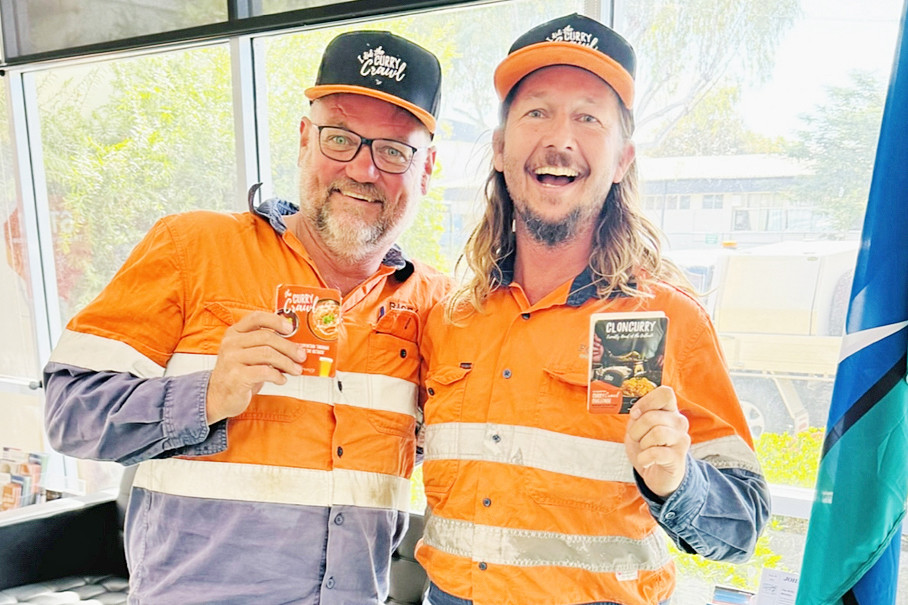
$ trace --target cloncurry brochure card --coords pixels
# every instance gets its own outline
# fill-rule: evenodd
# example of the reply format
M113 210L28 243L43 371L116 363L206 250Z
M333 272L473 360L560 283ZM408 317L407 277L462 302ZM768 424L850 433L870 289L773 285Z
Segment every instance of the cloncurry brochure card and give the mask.
M591 315L589 348L590 354L590 364L588 394L588 412L628 414L635 401L661 384L668 319L662 312L632 312L628 313L599 313Z
M335 373L338 331L342 320L341 315L340 292L334 289L282 284L277 287L276 300L276 313L289 319L293 326L293 331L287 338L303 346L308 356L303 364L303 375L333 377Z

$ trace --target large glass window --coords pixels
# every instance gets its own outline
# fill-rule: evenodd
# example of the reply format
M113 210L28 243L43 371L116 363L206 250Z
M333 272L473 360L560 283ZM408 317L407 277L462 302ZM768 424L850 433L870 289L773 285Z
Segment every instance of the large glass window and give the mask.
M3 3L4 48L6 57L15 57L164 32L226 21L228 16L227 2L223 0L195 0L188 2L181 0L94 0L88 2L77 0L17 0Z
M22 201L16 193L15 163L10 124L7 86L0 86L0 223L3 253L0 257L0 361L0 445L40 451L43 447L42 402L36 389L40 374L38 364L39 357L36 344L35 293L30 275L26 217Z
M6 86L0 86L0 224L2 228L4 253L0 261L0 314L0 377L35 379L38 375L38 357L35 338L34 297L29 270L29 252L26 236L26 226L23 205L16 191L15 165L9 118L8 90Z
M52 69L35 73L56 270L62 325L101 290L155 220L167 214L194 209L241 210L245 207L236 190L236 162L229 51L226 44L86 65Z
M858 5L843 0L695 1L654 0L616 4L616 28L635 44L639 59L636 141L645 199L675 193L691 196L690 210L671 210L669 204L644 204L649 217L666 231L668 254L687 270L714 319L738 394L747 414L760 460L773 489L776 514L751 563L739 566L716 564L678 553L681 602L706 602L712 584L735 584L755 589L761 565L798 572L836 368L883 106L898 28L902 0L876 0Z

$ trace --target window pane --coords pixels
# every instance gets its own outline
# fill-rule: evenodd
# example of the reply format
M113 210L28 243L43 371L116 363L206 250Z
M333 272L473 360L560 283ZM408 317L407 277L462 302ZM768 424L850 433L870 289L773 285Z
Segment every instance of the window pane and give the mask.
M714 584L756 586L762 566L798 571L832 390L885 95L902 6L901 0L873 0L859 5L843 0L768 0L735 2L654 0L647 2L623 2L616 7L617 27L636 46L639 62L635 136L644 196L679 194L678 208L643 206L650 218L666 232L670 256L687 270L715 322L737 392L747 414L764 472L773 485L776 514L751 563L735 567L677 553L680 602L709 602Z
M13 149L10 139L8 92L7 86L0 86L0 224L2 228L4 253L0 262L0 306L3 310L0 317L0 381L5 376L20 379L34 380L39 377L38 360L35 338L35 321L33 313L33 292L29 272L29 260L21 199L17 196Z
M224 45L38 72L36 77L59 298L63 324L101 290L155 220L166 214L195 209L236 210L245 208L245 201L236 195L236 169L229 52Z
M117 40L227 21L227 2L223 0L195 0L188 2L181 0L93 0L89 2L77 0L18 0L4 4L3 20L6 57L12 57Z

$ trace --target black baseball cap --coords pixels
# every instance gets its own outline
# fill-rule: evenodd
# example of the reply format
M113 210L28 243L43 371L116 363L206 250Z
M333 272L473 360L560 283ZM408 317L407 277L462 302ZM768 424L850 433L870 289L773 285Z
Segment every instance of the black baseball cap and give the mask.
M311 100L335 93L348 93L365 95L391 103L409 111L426 126L430 133L434 133L440 105L441 83L441 67L435 55L422 47L401 37L386 31L356 31L338 35L328 44L322 57L315 85L305 90L305 95Z
M634 83L636 61L635 52L629 43L615 31L594 19L576 13L551 20L530 30L518 38L511 47L507 56L497 67L494 76L494 84L500 99L504 100L513 87L525 76L540 68L556 65L568 65L583 68L597 75L614 89L627 109L633 109Z

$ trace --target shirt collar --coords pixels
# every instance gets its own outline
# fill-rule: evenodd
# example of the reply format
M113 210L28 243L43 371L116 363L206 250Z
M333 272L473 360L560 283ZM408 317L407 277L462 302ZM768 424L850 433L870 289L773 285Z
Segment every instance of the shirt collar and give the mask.
M295 214L299 211L299 206L289 201L275 197L264 200L257 204L255 202L256 195L262 183L256 183L250 189L248 195L248 205L250 212L266 220L279 235L283 235L288 229L282 217ZM399 282L405 282L413 273L415 268L412 262L407 259L403 250L395 243L388 251L381 263L394 269L394 277Z
M570 292L564 304L573 307L579 307L589 300L601 298L594 283L592 268L588 266L575 277L571 285ZM499 286L506 287L512 283L514 274L515 251L511 251L492 269L492 278ZM608 298L628 296L617 289Z

